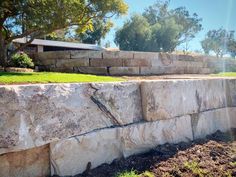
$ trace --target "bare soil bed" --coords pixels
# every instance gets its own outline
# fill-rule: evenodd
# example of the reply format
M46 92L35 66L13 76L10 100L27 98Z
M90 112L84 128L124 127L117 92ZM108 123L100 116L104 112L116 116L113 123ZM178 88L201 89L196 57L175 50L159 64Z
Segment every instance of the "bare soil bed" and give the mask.
M127 171L135 170L139 175L137 176L144 177L150 177L149 175L145 176L143 172L147 171L154 176L160 177L164 176L169 177L169 176L180 177L201 177L205 176L220 177L236 177L236 129L232 129L234 130L224 133L218 131L212 135L208 136L204 139L200 139L187 143L182 142L174 145L170 144L166 144L158 146L154 149L149 152L144 154L136 155L130 157L126 159L121 159L113 161L110 165L104 164L94 169L90 170L90 166L88 164L88 169L82 174L77 175L74 177L114 177L118 176L117 174Z

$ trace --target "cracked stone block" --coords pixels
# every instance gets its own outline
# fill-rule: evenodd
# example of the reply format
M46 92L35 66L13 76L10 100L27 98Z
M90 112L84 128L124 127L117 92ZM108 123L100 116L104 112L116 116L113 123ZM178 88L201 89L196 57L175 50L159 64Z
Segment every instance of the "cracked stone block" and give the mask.
M200 138L204 138L207 135L214 133L218 130L223 131L223 132L229 130L231 126L231 120L234 120L235 122L235 118L236 108L222 108L220 109L216 109L195 114L191 116L192 121L193 133L194 139ZM234 115L231 114L234 113Z
M226 84L223 79L214 79L200 80L196 79L192 80L186 80L182 79L180 80L168 80L158 81L142 82L141 84L142 104L143 112L145 120L149 121L153 121L162 119L166 119L184 115L196 113L212 109L221 108L227 106L227 96Z
M124 125L139 121L142 119L140 90L138 83L102 83L100 84L68 84L22 85L0 86L0 154L13 151L26 149L46 144L50 142L85 133L98 129L118 125Z
M68 139L56 142L50 144L51 152L51 175L68 176L72 176L83 172L91 165L92 169L104 163L111 163L115 159L123 157L127 157L133 154L147 151L160 144L168 143L176 143L182 141L189 141L193 139L191 125L191 120L189 116L183 116L175 119L163 120L155 122L142 123L129 125L121 128L117 128L103 129L80 136L73 137Z
M16 152L9 153L0 155L0 176L3 177L43 177L48 176L50 175L49 152L49 147L50 146L46 145L44 146L35 148L27 150Z

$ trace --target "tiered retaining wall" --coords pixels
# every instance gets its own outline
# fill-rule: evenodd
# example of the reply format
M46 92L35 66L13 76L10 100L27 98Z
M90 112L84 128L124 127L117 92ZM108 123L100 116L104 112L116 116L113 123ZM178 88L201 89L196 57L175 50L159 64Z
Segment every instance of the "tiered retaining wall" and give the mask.
M68 176L83 172L90 161L93 168L103 163L110 163L115 159L146 151L160 144L187 141L203 137L218 130L225 131L232 127L236 127L236 79L182 79L178 80L164 80L139 82L105 83L61 84L14 85L0 86L0 176L8 177L21 176L34 177L53 175Z
M64 72L74 72L94 74L109 75L138 75L171 74L204 74L215 73L223 71L236 71L236 60L224 59L219 59L214 57L206 56L177 55L165 53L138 52L126 51L58 51L56 52L46 52L35 54L33 57L36 64L39 68L39 70L53 71Z

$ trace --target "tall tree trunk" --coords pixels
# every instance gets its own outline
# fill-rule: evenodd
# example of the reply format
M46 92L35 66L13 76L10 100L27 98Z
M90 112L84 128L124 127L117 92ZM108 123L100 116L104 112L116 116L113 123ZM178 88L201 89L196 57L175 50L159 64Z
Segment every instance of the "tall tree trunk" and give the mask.
M4 38L3 34L2 34L0 30L0 66L1 66L5 67L7 63L7 46L5 41Z

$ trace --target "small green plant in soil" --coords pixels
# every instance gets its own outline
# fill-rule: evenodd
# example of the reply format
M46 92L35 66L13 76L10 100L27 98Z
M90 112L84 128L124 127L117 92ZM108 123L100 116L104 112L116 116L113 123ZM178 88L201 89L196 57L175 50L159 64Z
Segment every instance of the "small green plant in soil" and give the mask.
M185 162L184 165L185 168L190 171L194 174L200 177L204 177L207 173L206 171L200 168L198 162L194 161L189 161L191 162Z

